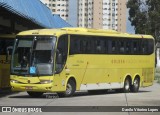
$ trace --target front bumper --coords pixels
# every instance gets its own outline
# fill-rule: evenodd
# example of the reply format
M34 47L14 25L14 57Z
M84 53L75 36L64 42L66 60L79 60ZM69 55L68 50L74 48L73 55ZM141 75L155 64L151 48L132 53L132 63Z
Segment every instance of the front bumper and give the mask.
M48 84L23 84L10 82L12 90L15 91L27 91L42 92L52 92L53 86L52 88L53 84L52 83Z

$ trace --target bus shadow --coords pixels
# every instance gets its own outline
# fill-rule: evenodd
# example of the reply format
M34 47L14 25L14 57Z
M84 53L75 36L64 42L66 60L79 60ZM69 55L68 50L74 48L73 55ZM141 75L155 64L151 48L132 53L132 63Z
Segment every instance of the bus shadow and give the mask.
M85 96L90 96L103 95L107 95L120 94L124 94L124 92L118 92L114 90L111 90L107 91L100 91L92 93L88 92L76 92L74 95L74 97ZM147 93L152 91L144 91L142 90L136 93L130 92L127 94L132 94L143 93Z
M141 90L141 91L136 92L138 93L142 93L153 92L151 91L145 91Z
M33 98L33 99L37 98L37 99L41 98L45 99L43 98L47 99L51 99L66 98L72 98L76 97L89 96L107 95L119 94L123 94L125 93L114 91L116 90L111 90L107 91L99 91L91 93L87 91L83 91L77 92L71 97L60 97L55 93L45 93L41 96L39 97L32 97L27 94L24 95L23 93L23 95L9 96L9 98L21 98L32 99ZM147 93L152 91L144 91L142 90L136 93L134 93L130 92L126 94L132 94L143 93Z
M9 96L9 98L23 98L26 99L24 98L28 99L32 99L33 98L33 99L37 98L38 99L43 98L44 100L44 98L48 99L59 98L57 94L55 93L44 93L43 95L39 97L32 97L27 94L19 95L14 96L16 95L13 96Z

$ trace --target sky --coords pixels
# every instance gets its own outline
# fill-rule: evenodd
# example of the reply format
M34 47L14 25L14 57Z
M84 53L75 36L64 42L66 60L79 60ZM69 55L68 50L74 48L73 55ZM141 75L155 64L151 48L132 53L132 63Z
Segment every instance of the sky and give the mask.
M135 31L133 26L131 26L131 24L129 20L127 20L127 33L134 34L135 34Z
M127 23L126 21L127 29L126 31L128 32L126 33L135 34L135 31L133 26L131 26L131 22L128 20L129 14L129 10L127 8Z
M135 34L135 31L133 26L131 26L131 23L128 19L127 17L127 23L126 21L127 25L127 29L126 32L131 34Z

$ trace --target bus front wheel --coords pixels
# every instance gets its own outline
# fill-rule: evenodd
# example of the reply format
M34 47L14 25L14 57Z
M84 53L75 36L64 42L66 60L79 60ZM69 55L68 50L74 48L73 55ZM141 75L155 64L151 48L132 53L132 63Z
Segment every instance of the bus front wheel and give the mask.
M32 97L41 97L43 94L43 92L32 92L28 91L27 93Z
M66 91L65 92L61 92L57 93L59 97L70 97L74 95L72 94L74 94L76 89L76 85L74 81L73 80L69 80L66 87Z
M133 85L131 87L131 91L134 92L138 92L139 88L140 82L139 78L136 77L134 80Z

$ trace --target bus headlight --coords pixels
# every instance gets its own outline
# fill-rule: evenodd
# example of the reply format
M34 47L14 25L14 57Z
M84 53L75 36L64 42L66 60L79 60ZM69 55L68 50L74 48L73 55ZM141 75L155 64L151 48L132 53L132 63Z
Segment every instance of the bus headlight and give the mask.
M41 80L40 83L43 84L48 84L54 81L50 80Z

